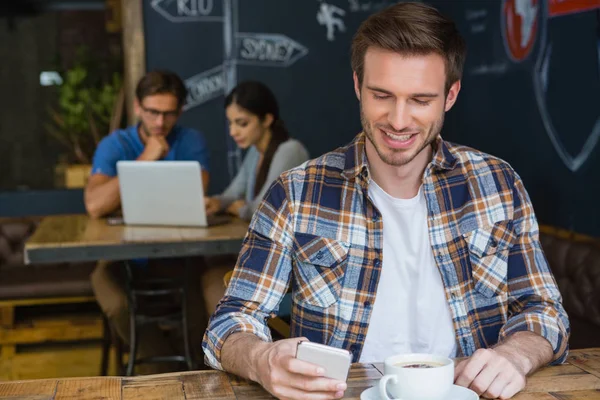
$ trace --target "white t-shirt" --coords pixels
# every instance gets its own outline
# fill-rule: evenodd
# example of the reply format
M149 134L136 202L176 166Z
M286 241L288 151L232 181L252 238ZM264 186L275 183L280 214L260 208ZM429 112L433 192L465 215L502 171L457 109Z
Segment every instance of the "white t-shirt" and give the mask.
M440 273L435 263L429 238L427 222L427 207L425 197L420 187L417 196L411 199L397 199L389 195L372 180L369 186L369 194L373 202L381 213L384 225L383 232L383 258L382 269L368 330L361 356L360 362L381 362L387 357L393 355L419 352L454 357L456 353L456 341L450 311Z

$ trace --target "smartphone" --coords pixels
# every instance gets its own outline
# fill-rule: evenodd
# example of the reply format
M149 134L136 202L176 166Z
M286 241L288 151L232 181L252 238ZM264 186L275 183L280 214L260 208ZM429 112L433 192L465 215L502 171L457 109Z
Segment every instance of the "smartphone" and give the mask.
M352 356L348 350L341 349L317 343L306 341L302 341L297 344L296 358L319 366L325 369L324 377L330 378L346 382L351 364Z

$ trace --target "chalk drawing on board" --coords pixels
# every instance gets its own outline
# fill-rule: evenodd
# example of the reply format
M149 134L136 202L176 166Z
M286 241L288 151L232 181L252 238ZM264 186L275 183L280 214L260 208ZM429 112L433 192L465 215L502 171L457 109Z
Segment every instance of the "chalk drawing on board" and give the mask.
M381 10L386 7L391 5L395 1L391 0L372 1L356 0L348 0L349 6L349 11L354 12L375 12Z
M316 17L318 24L326 26L326 36L328 41L334 41L336 29L340 32L345 32L346 30L345 23L341 17L345 17L346 11L343 9L334 5L323 2L320 5L320 7Z
M539 0L503 0L501 15L501 30L505 51L513 62L520 62L524 60L530 55L535 43L539 22Z
M465 12L465 18L469 24L469 29L472 34L478 34L486 32L487 28L487 19L488 13L487 9L466 9Z
M288 67L307 54L309 49L299 43L282 34L239 33L236 35L238 42L238 51L237 64L242 65L254 65L280 67Z
M549 138L558 155L568 169L574 172L580 169L594 151L600 140L600 113L578 152L573 155L566 147L562 139L561 133L555 127L547 102L548 96L549 68L553 55L552 44L548 38L547 31L548 20L575 13L596 10L600 10L600 0L590 0L586 2L579 2L575 0L550 1L546 7L537 0L503 0L501 15L501 28L504 40L506 53L513 62L520 62L524 60L531 54L539 33L539 49L536 56L532 73L532 78L535 98L542 121ZM595 43L598 63L597 69L600 74L600 36Z
M188 110L210 101L231 91L237 85L237 65L249 65L269 67L289 67L308 53L308 48L283 34L273 33L252 33L238 32L238 0L223 0L223 16L219 17L207 15L213 12L214 0L153 0L151 4L154 9L170 21L175 23L196 21L203 22L223 22L223 63L186 79L185 83L188 93L184 110ZM229 138L227 142L228 169L231 178L235 175L241 164L241 152L235 143Z
M225 82L222 65L214 68L191 77L185 80L185 85L188 91L186 102L183 109L186 110L206 102L220 96L224 93Z
M501 63L483 64L479 65L470 69L470 75L502 75L507 71L508 67L508 63L504 62L499 62Z
M238 0L223 0L223 11L225 19L223 25L223 38L224 48L223 57L224 79L225 84L224 93L228 93L237 85L237 68L236 64L237 42L236 36L239 29L238 24ZM230 178L233 179L241 167L242 159L242 152L229 133L229 123L225 122L225 129L227 152L227 167Z
M224 18L221 16L212 15L214 8L214 0L152 0L151 5L152 8L172 23L197 22L222 22Z
M486 9L467 9L465 12L465 19L468 21L478 20L485 19L488 15L488 10Z

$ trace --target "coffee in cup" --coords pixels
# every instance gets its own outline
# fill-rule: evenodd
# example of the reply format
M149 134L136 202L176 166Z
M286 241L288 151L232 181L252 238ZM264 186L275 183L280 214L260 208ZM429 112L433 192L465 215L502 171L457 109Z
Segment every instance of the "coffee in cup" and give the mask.
M397 363L393 366L399 367L406 368L432 368L441 367L445 364L434 362L403 362L401 363Z
M379 384L380 395L382 399L390 400L443 400L452 388L454 379L454 363L450 358L428 354L416 354L399 355L388 357L384 362L384 375ZM387 394L393 395L392 399Z

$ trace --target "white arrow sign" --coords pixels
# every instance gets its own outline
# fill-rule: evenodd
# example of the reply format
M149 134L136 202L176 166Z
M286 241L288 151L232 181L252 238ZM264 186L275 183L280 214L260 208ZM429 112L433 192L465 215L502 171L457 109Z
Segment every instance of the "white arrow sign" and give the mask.
M240 33L236 35L238 42L238 55L233 61L237 64L279 67L288 67L308 53L308 49L284 35L279 34ZM200 105L219 96L225 92L224 66L219 66L188 78L185 82L188 91L188 95L184 110Z
M223 66L219 66L191 77L185 80L185 84L188 90L188 94L186 102L183 108L185 110L194 107L210 100L224 94L225 86L225 82L223 74Z
M188 22L223 22L223 37L224 53L223 64L214 68L191 77L185 80L185 84L188 90L188 95L183 109L188 110L222 95L233 89L237 81L237 65L251 65L271 67L289 67L308 53L308 48L282 34L252 33L238 33L238 0L222 0L222 10L223 16L213 16L214 6L214 0L151 0L151 5L154 10L173 23ZM230 176L233 177L241 164L241 151L232 140L228 139L228 164Z
M168 20L175 23L184 22L221 22L224 18L221 16L214 16L210 15L214 8L214 0L152 0L151 7L166 18Z
M299 43L282 34L248 33L239 33L236 35L238 42L238 47L237 64L248 65L269 66L288 67L304 56L308 53L308 49Z

